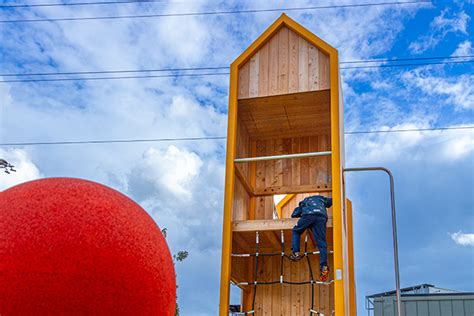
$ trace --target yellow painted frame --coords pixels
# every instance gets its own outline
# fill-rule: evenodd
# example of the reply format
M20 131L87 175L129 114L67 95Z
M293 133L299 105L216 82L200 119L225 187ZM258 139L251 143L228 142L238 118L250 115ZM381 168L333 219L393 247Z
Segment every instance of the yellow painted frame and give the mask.
M352 213L353 215L352 208L352 201L346 198L347 211L347 215L348 245L348 263L349 269L348 274L349 272L350 293L349 302L350 300L349 312L352 316L356 314L356 298L355 275L354 255L353 240L353 226Z
M236 140L237 110L238 69L282 27L285 26L318 48L329 56L330 69L331 129L332 171L333 219L334 249L334 263L335 275L343 272L342 218L342 174L340 141L341 133L340 129L339 88L339 62L337 50L283 13L272 25L268 28L230 65L230 79L227 145L223 227L221 274L219 316L227 316L229 312L230 281L232 242L232 234L231 217L235 175L234 164ZM335 278L334 286L335 306L335 316L346 315L343 278Z
M282 210L283 206L287 204L295 195L296 194L288 194L275 206L278 216L278 218L282 218Z

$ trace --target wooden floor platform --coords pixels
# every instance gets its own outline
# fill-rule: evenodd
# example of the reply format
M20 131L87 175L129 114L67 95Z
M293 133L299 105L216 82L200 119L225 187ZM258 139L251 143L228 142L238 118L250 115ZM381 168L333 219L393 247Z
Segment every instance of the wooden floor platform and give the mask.
M284 234L285 252L290 253L291 249L292 233L292 229L296 224L299 219L286 218L288 219L255 220L237 221L232 222L233 238L233 253L256 253L256 232L259 231L259 252L281 252L282 247L281 240L281 230ZM328 245L328 250L332 250L332 217L330 217L327 224L326 237ZM318 250L315 244L312 234L309 235L308 251L314 251ZM304 251L304 246L305 232L301 237L301 251Z

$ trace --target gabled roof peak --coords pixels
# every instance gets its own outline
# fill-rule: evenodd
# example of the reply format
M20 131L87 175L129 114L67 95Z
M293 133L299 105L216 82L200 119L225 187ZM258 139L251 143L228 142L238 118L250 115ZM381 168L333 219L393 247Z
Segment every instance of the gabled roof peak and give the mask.
M232 65L238 67L243 64L271 38L279 31L281 27L285 26L328 55L332 58L338 58L338 53L336 49L311 32L284 13L282 13L278 19L277 19L235 60Z

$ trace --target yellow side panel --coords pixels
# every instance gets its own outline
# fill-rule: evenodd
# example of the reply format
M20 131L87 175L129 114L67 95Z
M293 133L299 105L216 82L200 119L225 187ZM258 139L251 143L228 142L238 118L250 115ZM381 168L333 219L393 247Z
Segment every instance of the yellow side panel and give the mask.
M348 260L349 268L349 278L350 300L350 315L356 315L357 311L356 302L356 296L355 273L354 260L353 237L353 233L352 206L352 202L347 199L347 216L348 222L347 220L348 226L348 252L349 256Z
M221 267L221 275L220 298L219 312L221 316L228 315L230 287L231 258L230 257L232 250L232 228L231 224L233 200L234 184L235 179L234 172L235 146L236 142L237 120L237 76L238 72L236 66L231 66L229 99L228 122L227 148L225 186L224 206L223 227L222 252Z

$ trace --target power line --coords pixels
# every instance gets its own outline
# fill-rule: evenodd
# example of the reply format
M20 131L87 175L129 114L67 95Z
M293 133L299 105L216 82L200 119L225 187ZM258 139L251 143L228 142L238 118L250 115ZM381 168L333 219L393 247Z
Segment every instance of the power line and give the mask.
M409 129L387 130L382 130L360 131L355 131L345 132L344 134L348 135L367 134L372 134L389 133L410 132L428 131L449 130L459 130L474 129L474 126L462 126L458 127L449 127L427 128Z
M224 73L208 73L186 74L179 74L157 75L130 76L103 77L78 78L64 78L42 79L36 79L14 80L6 80L0 81L0 83L9 83L32 82L43 82L66 81L80 81L103 80L111 80L132 79L155 78L185 77L196 77L209 76L230 75L229 71Z
M132 79L154 78L187 77L217 76L224 75L229 75L229 72L219 72L217 73L204 73L182 74L151 75L133 76L125 76L103 77L70 78L56 78L46 79L42 78L36 79L24 79L16 80L18 79L8 80L0 80L0 83L10 83L33 82L44 82L67 81L76 81L109 80ZM457 61L432 62L428 63L421 63L401 64L387 65L361 66L341 67L340 70L361 69L381 68L396 67L413 67L434 65L449 64L474 63L474 58L473 60ZM139 72L150 72L154 70L140 70Z
M100 5L108 5L129 4L152 3L175 3L177 2L158 0L126 0L122 1L112 1L90 2L83 2L61 3L53 3L31 4L22 4L4 5L0 5L0 8L21 8L44 7L67 6L77 6Z
M455 59L470 58L474 58L474 55L464 55L462 56L448 56L428 57L424 57L404 58L382 59L376 59L378 58L372 59L362 60L344 61L340 62L340 64L344 64L363 63L392 62L412 61L425 60L447 59Z
M209 67L203 67L181 68L168 68L154 69L118 70L89 71L65 72L56 72L34 73L27 73L5 74L0 74L0 76L7 77L16 76L14 77L31 76L39 76L62 75L73 75L96 74L109 74L126 73L130 73L153 72L164 72L187 71L191 71L214 70L228 70L230 66L213 66ZM468 56L474 58L474 54L473 56Z
M442 61L438 62L422 63L399 64L386 65L386 64L370 66L359 66L343 67L339 68L342 70L353 69L361 69L380 68L401 67L408 67L412 66L412 67L428 65L433 65L452 64L469 63L474 62L474 60L466 60L464 61Z
M128 139L106 140L97 140L75 141L40 142L24 142L4 143L0 143L0 146L23 146L46 145L66 145L89 144L123 143L131 143L154 142L165 142L188 141L217 140L223 140L228 137L222 136L208 136L206 137L197 137L175 138L159 138L137 139ZM463 126L459 127L445 127L431 128L409 129L387 130L359 131L345 132L346 135L369 134L391 133L410 132L428 131L447 130L459 130L474 129L474 126Z
M204 16L217 15L243 14L254 13L274 12L291 11L302 11L326 9L348 8L376 6L401 5L431 3L431 0L416 0L418 1L395 2L373 3L356 4L336 5L319 6L297 7L282 8L262 9L237 10L229 11L219 11L197 12L178 13L156 14L134 15L112 16L82 17L54 18L31 19L11 20L0 20L0 23L16 23L39 22L50 22L73 21L98 20L126 19L135 18L151 18L174 17Z
M130 139L108 140L97 140L75 141L69 141L47 142L31 142L9 143L0 143L0 146L22 146L45 145L64 145L87 144L94 144L117 143L130 143L153 142L164 142L187 141L215 140L224 139L227 137L223 136L210 136L208 137L198 137L176 138L161 138L139 139Z
M111 70L87 71L63 72L54 72L32 73L12 73L0 74L3 77L14 77L37 76L71 75L80 75L103 74L135 73L154 72L166 72L189 71L216 70L228 70L230 66L211 66L207 67L199 67L177 68L146 69ZM380 62L378 63L387 62L414 61L422 60L453 59L474 58L474 55L468 55L464 56L450 56L430 57L408 58L384 59L371 59L365 60L343 61L339 63L341 64L368 63Z

